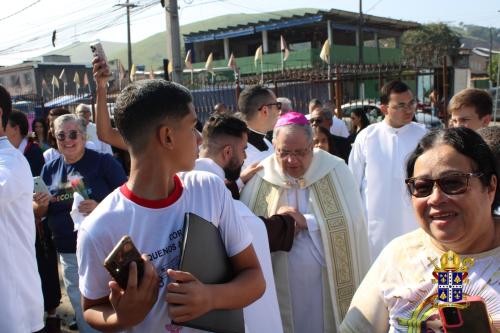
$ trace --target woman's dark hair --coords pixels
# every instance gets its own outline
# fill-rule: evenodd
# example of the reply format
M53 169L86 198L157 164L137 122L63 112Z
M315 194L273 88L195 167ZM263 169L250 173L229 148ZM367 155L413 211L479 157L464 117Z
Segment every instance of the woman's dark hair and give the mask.
M410 156L407 161L406 173L408 178L413 177L416 160L427 151L439 145L448 145L455 149L456 151L472 160L474 162L476 170L473 171L484 174L479 179L484 186L490 186L492 175L496 175L498 181L498 175L496 171L495 157L486 143L479 134L469 128L461 127L451 128L435 130L428 133L421 139L416 148ZM499 204L499 187L497 182L495 199L493 206Z
M370 123L366 114L364 110L360 108L357 108L352 111L353 114L360 118L361 123L359 131L365 128L370 125Z
M27 136L29 128L28 127L29 125L27 116L21 111L17 110L13 110L10 114L8 119L8 123L13 127L18 126L19 128L20 133L23 138Z
M324 134L327 138L328 144L328 152L333 155L334 155L335 150L332 136L328 129L325 128L320 126L315 126L317 127L313 127L313 137L314 135L315 134L320 133Z
M36 137L38 141L46 142L47 141L48 131L48 126L46 120L42 118L36 118L32 121L31 128ZM38 123L42 124L43 129L43 133L44 137L40 139L37 135L35 131L35 125Z

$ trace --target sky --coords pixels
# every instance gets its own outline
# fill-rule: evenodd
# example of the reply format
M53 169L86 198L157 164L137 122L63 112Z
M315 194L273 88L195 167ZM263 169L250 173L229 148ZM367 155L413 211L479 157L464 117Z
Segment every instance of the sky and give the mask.
M126 0L7 0L0 0L1 7L0 18L0 65L12 65L27 59L71 44L77 41L92 41L98 39L107 41L126 42L127 38L125 9L116 5L124 4ZM495 27L500 29L500 0L362 0L363 13L423 23L444 22L453 25L461 23ZM180 21L181 25L226 14L243 13L259 13L296 8L340 9L355 12L359 12L359 0L353 0L226 0L178 0ZM128 0L138 6L131 9L131 42L137 42L149 36L165 30L165 11L160 4L160 0ZM56 30L55 49L52 45L52 34Z

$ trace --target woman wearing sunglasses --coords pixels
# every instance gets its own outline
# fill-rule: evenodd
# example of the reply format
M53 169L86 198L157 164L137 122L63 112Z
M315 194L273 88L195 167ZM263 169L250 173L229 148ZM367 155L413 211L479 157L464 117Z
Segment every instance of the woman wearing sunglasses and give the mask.
M79 332L95 332L83 319L80 301L80 292L78 288L78 266L76 258L76 245L77 231L70 214L77 191L82 200L77 207L80 214L85 216L91 213L102 199L127 180L124 170L110 154L104 154L85 148L86 138L85 124L73 114L66 114L55 118L53 125L53 133L57 143L57 148L60 155L43 166L41 177L47 186L50 193L34 193L34 200L35 215L40 218L45 218L52 233L53 240L63 268L64 283L70 300L75 312Z
M431 132L424 136L407 161L407 186L420 229L397 238L387 245L375 262L357 291L342 325L341 332L445 332L445 325L468 327L470 332L490 332L490 326L500 330L500 220L493 216L492 209L498 202L498 177L492 152L477 133L467 128L451 128ZM474 313L472 322L468 321L466 312L477 307L473 302L479 302L485 311ZM473 300L463 308L449 307L450 303L468 299ZM447 306L453 312L445 312L442 306ZM463 282L468 277L469 283Z
M48 143L50 147L44 151L44 155L45 163L47 163L59 157L60 153L58 149L58 141L55 137L54 123L57 118L63 115L70 114L70 111L64 108L54 108L49 111L47 119L48 125ZM96 145L91 141L85 141L85 147L97 151Z

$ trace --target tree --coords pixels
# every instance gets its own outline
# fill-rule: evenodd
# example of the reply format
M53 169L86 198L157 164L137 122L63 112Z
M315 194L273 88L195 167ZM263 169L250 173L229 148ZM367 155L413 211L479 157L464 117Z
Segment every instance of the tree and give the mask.
M459 35L450 29L450 27L443 23L434 23L432 24L421 25L418 29L406 31L402 36L402 45L403 57L407 62L416 66L435 67L442 66L443 58L446 55L453 57L457 55L460 47L460 40Z
M499 66L500 58L500 54L494 54L492 58L492 69L490 79L495 87L496 86L500 83L497 82Z

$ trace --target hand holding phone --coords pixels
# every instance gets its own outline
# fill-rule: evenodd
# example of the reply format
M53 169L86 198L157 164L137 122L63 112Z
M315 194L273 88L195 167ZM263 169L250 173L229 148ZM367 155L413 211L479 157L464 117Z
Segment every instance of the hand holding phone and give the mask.
M40 176L35 176L37 177L33 177L34 183L34 193L49 193L48 187L46 185L43 180Z
M120 240L105 260L104 262L104 266L113 278L124 291L127 288L129 275L129 269L130 263L135 262L137 266L137 280L139 284L144 273L144 263L139 252L129 236L125 235Z
M443 327L445 333L464 333L468 332L481 333L491 333L492 331L488 314L485 303L484 303L483 299L477 296L470 296L465 300L453 303L462 306L466 306L465 308L453 307L445 307L439 308L439 313Z
M104 51L101 43L99 42L101 41L98 41L91 43L90 46L92 53L94 57L99 57L100 60L106 62L107 64L107 58Z
M90 46L92 53L94 57L98 57L100 59L97 61L93 61L93 74L97 81L99 72L100 70L102 74L100 74L102 78L108 79L111 75L107 62L107 58L102 45L99 41L90 44Z

